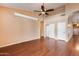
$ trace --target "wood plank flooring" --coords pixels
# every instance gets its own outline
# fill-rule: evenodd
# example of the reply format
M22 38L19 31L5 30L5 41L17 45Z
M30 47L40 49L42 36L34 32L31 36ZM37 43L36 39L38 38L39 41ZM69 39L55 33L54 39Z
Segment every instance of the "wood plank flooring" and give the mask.
M47 38L43 39L39 39L31 41L18 44L6 47L2 48L0 48L0 54L4 54L3 55L5 54L11 56L9 55L14 56L77 56L78 55L79 57L78 43L79 45L79 36L73 36L73 38L68 42L67 42L60 40L53 39L49 38L51 39ZM77 46L77 50L76 48Z

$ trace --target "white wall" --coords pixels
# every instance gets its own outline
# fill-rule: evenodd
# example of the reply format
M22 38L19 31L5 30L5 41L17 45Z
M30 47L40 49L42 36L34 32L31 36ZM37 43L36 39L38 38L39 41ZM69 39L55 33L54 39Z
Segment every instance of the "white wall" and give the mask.
M15 11L11 9L6 8L2 7L4 8L0 7L0 47L2 47L10 45L19 43L32 40L37 39L40 37L39 30L39 25L38 21L36 21L24 18L15 16L14 13Z

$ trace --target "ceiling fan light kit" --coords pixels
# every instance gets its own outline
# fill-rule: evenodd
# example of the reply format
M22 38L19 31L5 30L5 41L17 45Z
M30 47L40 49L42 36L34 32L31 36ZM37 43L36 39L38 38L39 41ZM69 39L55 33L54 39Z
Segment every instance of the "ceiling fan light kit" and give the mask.
M44 5L44 2L42 6L41 4L41 10L40 11L38 10L33 10L36 12L40 12L39 16L42 15L50 15L47 13L55 10L53 9L46 9Z

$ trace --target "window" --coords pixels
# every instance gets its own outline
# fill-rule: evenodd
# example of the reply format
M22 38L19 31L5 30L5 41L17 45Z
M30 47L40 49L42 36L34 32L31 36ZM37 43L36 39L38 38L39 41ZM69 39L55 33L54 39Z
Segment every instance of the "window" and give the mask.
M55 24L50 24L46 26L46 36L51 38L55 38Z
M46 37L52 38L56 38L58 40L66 40L66 23L64 22L58 22L54 24L50 24L46 26L45 33Z
M66 38L66 23L64 22L61 22L57 23L57 38L63 40L67 39Z

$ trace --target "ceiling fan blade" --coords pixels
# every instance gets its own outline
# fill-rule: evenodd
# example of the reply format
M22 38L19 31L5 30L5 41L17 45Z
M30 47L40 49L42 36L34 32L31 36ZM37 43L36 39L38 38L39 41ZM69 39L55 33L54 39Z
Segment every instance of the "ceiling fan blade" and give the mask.
M50 14L46 13L44 14L48 15Z
M49 9L47 10L45 11L47 12L54 11L54 9Z
M46 11L43 9L45 9L44 5L41 6L42 11Z
M40 12L42 11L34 10L34 12Z

